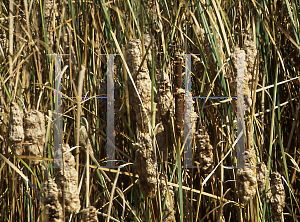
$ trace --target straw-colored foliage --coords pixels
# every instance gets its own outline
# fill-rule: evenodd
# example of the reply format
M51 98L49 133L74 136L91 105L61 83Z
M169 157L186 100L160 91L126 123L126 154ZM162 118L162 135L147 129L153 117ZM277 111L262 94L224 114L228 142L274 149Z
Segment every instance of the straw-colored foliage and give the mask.
M299 200L300 93L300 31L299 0L260 1L218 1L214 0L168 1L117 1L97 0L89 1L43 0L2 0L0 7L0 221L165 221L295 221L299 220ZM237 138L239 131L243 131L245 168L237 168L237 144L242 144ZM185 78L191 70L191 92ZM114 119L106 110L114 106ZM113 68L114 72L113 85L108 75ZM112 53L114 57L112 68L108 59ZM237 110L244 112L237 120ZM62 99L55 102L60 92ZM56 82L61 76L61 83ZM237 81L240 87L237 92Z

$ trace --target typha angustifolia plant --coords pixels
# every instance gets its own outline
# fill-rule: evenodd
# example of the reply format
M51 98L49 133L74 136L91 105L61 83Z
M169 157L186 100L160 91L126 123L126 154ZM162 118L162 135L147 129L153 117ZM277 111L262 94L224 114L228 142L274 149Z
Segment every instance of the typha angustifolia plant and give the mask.
M180 153L181 149L181 145L180 139L183 134L183 123L184 101L184 91L182 88L182 60L180 56L181 55L176 55L174 63L174 71L175 77L174 81L175 89L175 134L177 138L177 149L176 147L177 159L178 181L180 186L179 189L179 199L180 203L179 207L180 211L180 221L184 220L183 219L183 198L182 185L181 164L181 157Z
M134 111L136 115L136 119L138 131L144 132L148 125L147 119L151 120L150 119L151 113L151 81L148 68L147 68L146 64L143 60L142 51L142 45L140 39L131 39L128 43L126 49L126 60L129 69L132 74L133 79L137 89L137 92L140 96L141 100L144 105L140 104L139 98L134 90L130 90L132 99L131 103ZM129 82L129 88L133 88L132 84L133 83Z
M253 41L250 39L245 41L243 49L240 49L237 45L234 52L232 55L232 61L234 65L234 72L231 78L231 83L232 89L237 86L235 81L236 77L236 73L244 73L244 83L245 109L245 114L250 112L250 108L253 104L252 93L254 74L255 66L257 51ZM238 193L242 201L248 203L255 196L256 192L257 185L256 166L256 153L254 148L253 137L253 129L247 129L248 133L246 139L247 140L245 152L245 167L237 170L237 187ZM237 56L239 54L245 54L241 57Z
M131 38L139 38L142 44L147 45L147 35L142 33L151 33L157 44L157 61L154 81L158 92L159 86L158 82L160 73L164 72L170 79L170 91L174 99L174 74L171 65L174 59L171 45L186 41L185 53L193 53L192 60L193 96L207 96L207 92L218 72L224 68L214 82L211 96L234 96L234 88L227 87L230 81L223 76L231 74L228 60L230 53L226 41L233 49L236 44L247 53L247 49L242 45L247 45L246 35L251 35L257 50L257 74L258 78L250 83L261 91L257 92L250 88L251 96L246 99L246 105L250 112L246 111L247 135L253 137L253 145L258 159L266 164L270 175L273 169L279 172L284 183L286 195L285 206L282 211L285 221L297 221L293 218L298 210L298 169L294 163L298 163L297 150L299 139L296 134L299 130L298 122L299 66L297 62L299 33L298 1L293 0L276 2L272 4L243 1L236 3L211 1L209 5L197 0L188 2L158 1L115 1L104 4L103 1L69 1L67 6L63 1L52 1L52 7L56 7L56 12L47 17L47 10L36 1L29 2L25 0L14 6L13 11L9 10L9 1L1 1L0 6L0 33L6 33L6 46L1 45L3 49L0 58L0 133L0 149L7 150L10 145L4 133L8 132L9 103L20 98L29 110L37 109L41 113L53 112L53 64L47 53L70 53L58 35L71 31L73 38L69 35L67 41L71 41L76 55L77 64L85 64L86 72L82 95L89 96L104 96L96 82L102 80L106 81L106 57L100 54L120 54L117 46L125 47ZM186 192L183 196L190 204L190 212L199 211L191 220L214 221L232 221L236 219L241 209L242 220L264 221L276 220L269 201L262 200L257 192L246 206L236 194L236 173L233 149L229 152L234 141L234 100L209 100L203 106L203 100L195 99L195 107L209 136L216 169L213 174L217 180L208 180L201 191L201 181L205 180L201 170L185 169L182 178L182 189ZM96 162L90 163L90 202L97 208L99 220L105 220L109 204L111 204L111 218L122 221L124 211L124 221L158 221L163 211L159 209L159 189L157 188L156 196L150 200L144 197L136 183L138 176L134 167L125 167L120 170L120 179L116 184L116 196L110 195L117 170L98 168L105 165L105 108L100 107L104 99L81 99L81 116L85 116L89 123L88 131ZM40 203L35 189L20 180L16 180L20 173L11 173L17 168L28 176L28 180L41 192L42 188L38 184L46 180L39 166L26 164L35 158L24 155L15 155L11 152L1 152L7 159L20 158L28 167L20 161L18 167L14 168L1 158L0 167L1 171L0 206L0 221L12 220L14 215L21 221L37 221L40 213L37 209ZM117 115L118 125L115 129L118 142L116 144L116 160L134 163L135 153L132 144L138 142L134 119L127 125L128 116L134 117L134 112L129 113L123 99L125 94L121 89L125 83L124 72L125 62L116 55L115 60L116 107L120 107L120 111ZM174 220L180 220L180 206L176 168L176 140L171 138L173 132L167 132L160 114L158 110L156 122L158 136L167 133L167 148L163 165L157 157L157 167L164 175L167 186L174 188ZM66 73L62 81L62 92L70 98L64 98L62 107L64 140L72 147L76 146L76 129L77 95L78 78L74 79ZM50 166L53 162L53 134L50 126L43 157ZM37 37L38 31L35 20L39 12L45 17L41 35ZM85 155L79 155L78 174L82 175L86 160ZM13 47L12 64L12 73L9 68L8 44L12 42ZM13 20L14 28L12 41L9 42L9 20ZM51 51L45 38L48 34L54 36ZM85 205L86 190L82 189L80 196L81 206ZM173 129L173 113L170 114L169 128ZM49 169L50 177L54 178L53 170ZM44 22L49 19L50 26L46 27ZM197 68L196 59L202 64ZM199 27L203 29L202 34L197 31ZM288 153L292 158L284 159ZM70 31L63 31L67 25ZM199 204L198 208L195 204L195 198ZM20 77L16 77L19 69ZM42 82L38 79L42 74ZM63 56L64 66L66 62Z
M155 153L152 143L152 138L149 136L152 130L148 128L149 121L151 116L151 88L152 82L149 75L149 71L144 61L142 54L142 45L140 39L130 39L126 48L126 60L129 69L132 74L135 86L136 86L137 92L131 91L132 99L130 102L136 115L137 130L138 134L137 141L134 145L136 149L135 164L139 177L139 186L144 196L152 198L156 195L157 187L157 165ZM128 87L134 87L131 82ZM149 48L152 40L147 47Z

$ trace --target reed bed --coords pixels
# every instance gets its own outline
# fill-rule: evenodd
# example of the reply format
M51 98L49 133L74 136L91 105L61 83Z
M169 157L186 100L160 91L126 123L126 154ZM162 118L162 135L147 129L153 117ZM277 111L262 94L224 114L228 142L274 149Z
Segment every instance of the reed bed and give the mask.
M0 221L240 221L299 221L299 152L300 142L299 131L300 45L299 0L261 1L217 1L213 0L169 1L115 1L95 0L91 1L13 0L0 1ZM236 96L237 74L244 69L245 123L245 168L236 168L237 114ZM55 54L61 54L62 132L62 150L55 148L56 135L55 82L58 77ZM113 104L106 104L106 97L113 87L114 93L114 110L115 160L107 159L107 146L111 141L106 140L107 110ZM184 122L186 112L191 114L192 167L185 167L186 145ZM185 54L191 54L192 92L188 95L185 79L186 72ZM114 82L111 86L107 58L109 54L114 54ZM106 168L107 161L113 161L116 168ZM190 96L193 102L191 110L186 110L189 106ZM62 168L55 168L58 162L60 157ZM240 59L239 53L245 54L244 59Z

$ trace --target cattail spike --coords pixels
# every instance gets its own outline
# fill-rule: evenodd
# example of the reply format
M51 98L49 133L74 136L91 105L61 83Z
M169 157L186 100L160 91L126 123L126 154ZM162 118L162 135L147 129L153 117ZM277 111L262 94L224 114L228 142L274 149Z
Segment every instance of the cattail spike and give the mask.
M59 195L60 191L58 190L57 185L54 180L53 180L49 177L43 184L43 189L44 195L43 200L43 204L45 208L45 213L48 220L46 221L53 222L63 222L63 212L62 207L59 201Z
M157 189L157 178L156 174L157 170L157 163L155 157L154 151L152 145L152 141L150 135L147 133L140 133L137 140L137 143L133 144L137 150L136 153L135 161L135 165L137 172L139 176L139 185L142 192L144 196L151 198L155 197L155 196Z
M211 172L213 168L214 164L213 157L213 149L210 143L209 135L208 134L203 126L202 125L197 133L196 131L195 139L199 155L199 161L201 165L202 168L206 174Z
M45 125L44 114L36 110L33 110L26 113L25 114L24 123L25 123L24 127L25 135L25 144L26 142L25 148L26 154L30 155L31 156L41 157L41 154L43 154L45 139ZM32 163L35 164L41 163L41 160L32 160Z
M83 216L83 221L88 222L98 222L98 219L96 209L94 206L89 206L89 207L82 210L81 213Z
M239 168L237 171L237 188L240 199L246 203L255 196L256 192L257 184L256 174L255 167L255 154L254 150L247 150L249 151L245 151L245 167L243 168Z
M23 151L22 147L22 143L24 139L23 119L23 112L16 103L12 102L10 105L10 112L9 139L10 143L12 146L12 152L18 155L21 155Z
M80 209L80 204L78 186L77 188L78 180L78 174L75 168L75 161L74 157L71 152L69 152L70 148L68 144L64 144L62 147L63 157L63 167L59 168L56 169L56 173L55 175L58 187L62 192L60 194L60 199L61 203L64 197L65 202L65 211L67 215L78 213ZM60 151L59 149L58 152Z
M271 204L272 210L272 211L275 215L277 218L281 218L281 215L285 206L285 193L284 188L281 177L280 173L276 172L273 172L271 175L271 194L269 198Z
M182 88L182 61L180 57L178 56L175 57L174 66L174 71L175 77L174 81L175 85L175 132L177 136L182 136L183 134L183 123L184 103L184 91Z

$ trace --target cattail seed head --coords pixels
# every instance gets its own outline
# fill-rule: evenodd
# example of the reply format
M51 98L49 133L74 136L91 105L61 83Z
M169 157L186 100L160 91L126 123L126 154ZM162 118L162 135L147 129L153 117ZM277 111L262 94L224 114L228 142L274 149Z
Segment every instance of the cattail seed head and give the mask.
M9 139L11 146L12 144L12 149L13 153L18 154L16 155L21 155L23 151L21 142L22 143L24 139L23 119L23 112L16 103L12 102L10 105L10 113L9 132Z
M157 189L157 174L156 176L157 168L157 163L155 157L154 151L152 145L152 141L150 135L147 133L140 133L138 136L137 143L133 144L136 149L135 164L136 169L139 176L139 185L142 192L144 196L151 198L155 197L155 196Z
M62 207L59 201L59 195L60 191L58 190L57 185L54 180L53 180L49 177L43 184L43 189L44 195L43 200L43 204L45 208L45 212L49 222L63 222L63 214Z
M174 110L174 99L171 90L171 85L169 77L165 72L162 72L158 77L157 84L158 94L157 98L158 104L160 108L161 115L161 119L164 121L168 116L170 112L170 110Z
M83 221L88 222L98 222L98 219L96 209L94 206L89 206L89 207L82 210L81 213L83 216Z
M254 197L256 193L257 183L255 167L255 154L254 150L250 149L252 150L245 151L245 167L243 168L239 168L237 171L237 179L236 177L237 183L237 188L239 196L240 197L242 201L247 202Z
M285 195L284 186L282 182L281 176L278 172L275 172L271 173L271 194L269 198L270 204L271 202L272 212L279 218L280 218L282 213L285 206Z
M149 71L147 67L145 62L141 65L142 59L142 50L141 41L138 39L131 39L128 43L126 49L126 62L134 81L137 91L133 88L133 85L131 81L129 81L129 87L132 87L130 91L130 97L132 98L131 103L136 115L136 120L140 130L143 128L147 128L151 115L151 92L152 82L149 75Z
M126 62L130 71L131 75L132 75L133 79L136 79L138 69L141 64L142 58L142 50L141 41L138 39L130 39L126 47Z
M259 193L261 197L264 197L266 184L268 174L268 170L264 162L259 162L256 166L256 174L258 187ZM269 184L270 186L270 183Z
M44 114L36 110L33 110L26 113L25 114L24 122L25 140L26 145L25 146L25 150L27 155L41 157L41 154L43 154L45 139L45 125ZM35 164L42 162L39 160L33 160L31 161Z
M209 136L207 132L203 126L201 126L195 136L195 139L199 155L199 161L201 165L201 166L205 173L210 173L213 168L214 164L213 155L213 147L211 146Z
M174 66L174 71L175 77L174 81L175 85L175 132L177 136L182 136L183 134L183 123L184 103L184 93L185 91L181 88L182 86L182 62L180 57L178 56L175 57Z
M75 160L73 155L69 152L70 148L68 144L64 144L62 147L63 157L63 167L59 168L56 169L56 173L55 175L57 183L58 189L62 190L63 192L59 196L62 203L62 199L64 198L65 202L65 211L67 215L78 213L80 209L80 204L78 186L77 188L78 180L78 174L75 168Z

